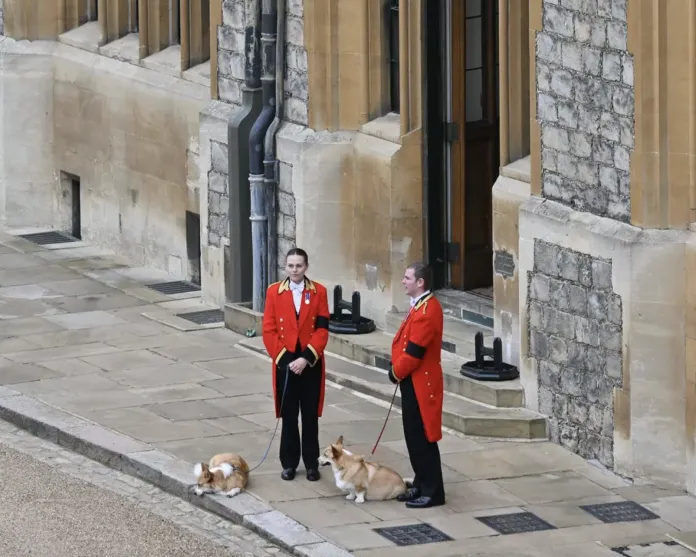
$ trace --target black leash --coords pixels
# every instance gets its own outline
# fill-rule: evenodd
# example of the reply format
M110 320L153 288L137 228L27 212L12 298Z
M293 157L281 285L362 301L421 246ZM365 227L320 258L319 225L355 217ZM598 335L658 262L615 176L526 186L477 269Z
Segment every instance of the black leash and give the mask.
M282 411L291 371L288 365L286 371L286 376L282 394L279 415L277 419L276 424L274 431L264 455L259 463L248 471L251 472L255 470L263 464L266 459L268 455L273 442L277 433L278 428L280 421L282 417Z

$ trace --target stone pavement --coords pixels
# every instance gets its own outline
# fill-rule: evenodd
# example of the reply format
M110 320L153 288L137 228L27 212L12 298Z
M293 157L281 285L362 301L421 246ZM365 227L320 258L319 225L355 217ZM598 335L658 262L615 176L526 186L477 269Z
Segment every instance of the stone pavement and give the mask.
M193 481L189 465L222 451L240 452L253 467L261 459L275 425L270 388L269 359L244 346L250 340L223 329L183 327L173 313L185 308L204 308L196 294L165 296L144 285L173 278L154 271L129 267L126 261L80 243L42 247L6 233L0 233L0 416L47 438L189 499L185 486ZM635 544L670 541L669 535L696 528L696 500L682 492L648 485L636 486L548 442L506 442L447 433L441 444L448 500L445 507L420 511L409 510L398 502L348 502L336 488L327 468L320 482L308 483L300 473L293 483L280 480L277 460L278 440L274 440L269 459L253 472L248 493L232 499L206 497L193 503L247 525L296 554L320 556L341 555L339 547L361 556L496 556L616 556L615 547L636 556ZM343 435L351 449L368 455L386 416L386 403L329 384L320 431L322 445ZM393 413L374 459L392 466L406 477L412 475L405 449L398 410ZM657 515L645 520L605 523L579 506L633 500ZM427 545L400 546L374 529L418 524L434 526L451 540ZM551 530L501 534L480 518L494 516L510 528L515 514L526 511L542 519ZM341 359L329 358L329 367L356 366Z

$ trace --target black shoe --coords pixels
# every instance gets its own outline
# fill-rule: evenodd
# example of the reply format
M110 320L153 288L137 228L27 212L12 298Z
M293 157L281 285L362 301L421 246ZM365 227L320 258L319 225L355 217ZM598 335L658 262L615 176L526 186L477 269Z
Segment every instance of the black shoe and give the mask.
M307 470L307 480L310 481L316 481L320 479L320 474L318 470L313 468Z
M281 476L282 480L290 481L294 479L296 474L296 470L293 468L287 468L282 471Z
M416 499L420 496L420 492L418 488L414 487L409 487L406 492L402 494L397 496L397 501L402 502L406 502L411 501Z
M424 496L422 496L406 502L406 507L409 508L423 509L438 506L444 505L445 503L444 497L442 498L435 498Z

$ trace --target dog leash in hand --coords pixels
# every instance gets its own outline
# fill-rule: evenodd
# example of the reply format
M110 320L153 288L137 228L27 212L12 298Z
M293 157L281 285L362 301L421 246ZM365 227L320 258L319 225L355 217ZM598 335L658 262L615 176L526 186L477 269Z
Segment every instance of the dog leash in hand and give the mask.
M277 419L274 431L272 435L269 443L264 455L258 464L249 470L249 474L250 473L260 467L266 459L268 455L273 442L276 436L278 428L282 415L282 411L291 371L288 364L286 371L286 376L282 394L279 415Z
M371 459L375 452L386 428L390 414L394 404L395 399L399 385L397 384L395 388L387 414L383 426L381 430L374 446L368 459Z

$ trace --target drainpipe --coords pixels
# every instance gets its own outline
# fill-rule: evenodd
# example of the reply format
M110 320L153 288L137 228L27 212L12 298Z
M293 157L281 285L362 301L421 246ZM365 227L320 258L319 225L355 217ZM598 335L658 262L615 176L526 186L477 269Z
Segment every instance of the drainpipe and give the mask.
M233 304L246 303L252 299L253 291L253 264L251 223L249 219L251 212L251 205L249 181L250 168L249 145L251 131L262 108L260 44L261 0L245 0L246 15L245 42L245 80L242 90L242 106L232 117L228 123L228 135L229 247L226 264L225 279L226 301Z
M275 58L277 13L276 0L262 0L261 31L261 80L263 108L252 128L249 138L249 182L251 193L251 204L250 217L252 232L253 274L253 286L252 309L257 312L263 312L265 293L268 282L268 218L265 186L264 157L264 137L275 115Z
M267 279L269 284L277 280L278 259L277 242L278 235L277 222L277 193L279 178L279 165L276 154L276 135L283 119L284 97L285 47L286 6L285 0L278 0L277 11L277 26L275 72L275 117L266 133L264 142L265 152L264 160L265 174L264 183L267 196L266 201L266 213L268 217L268 246Z

